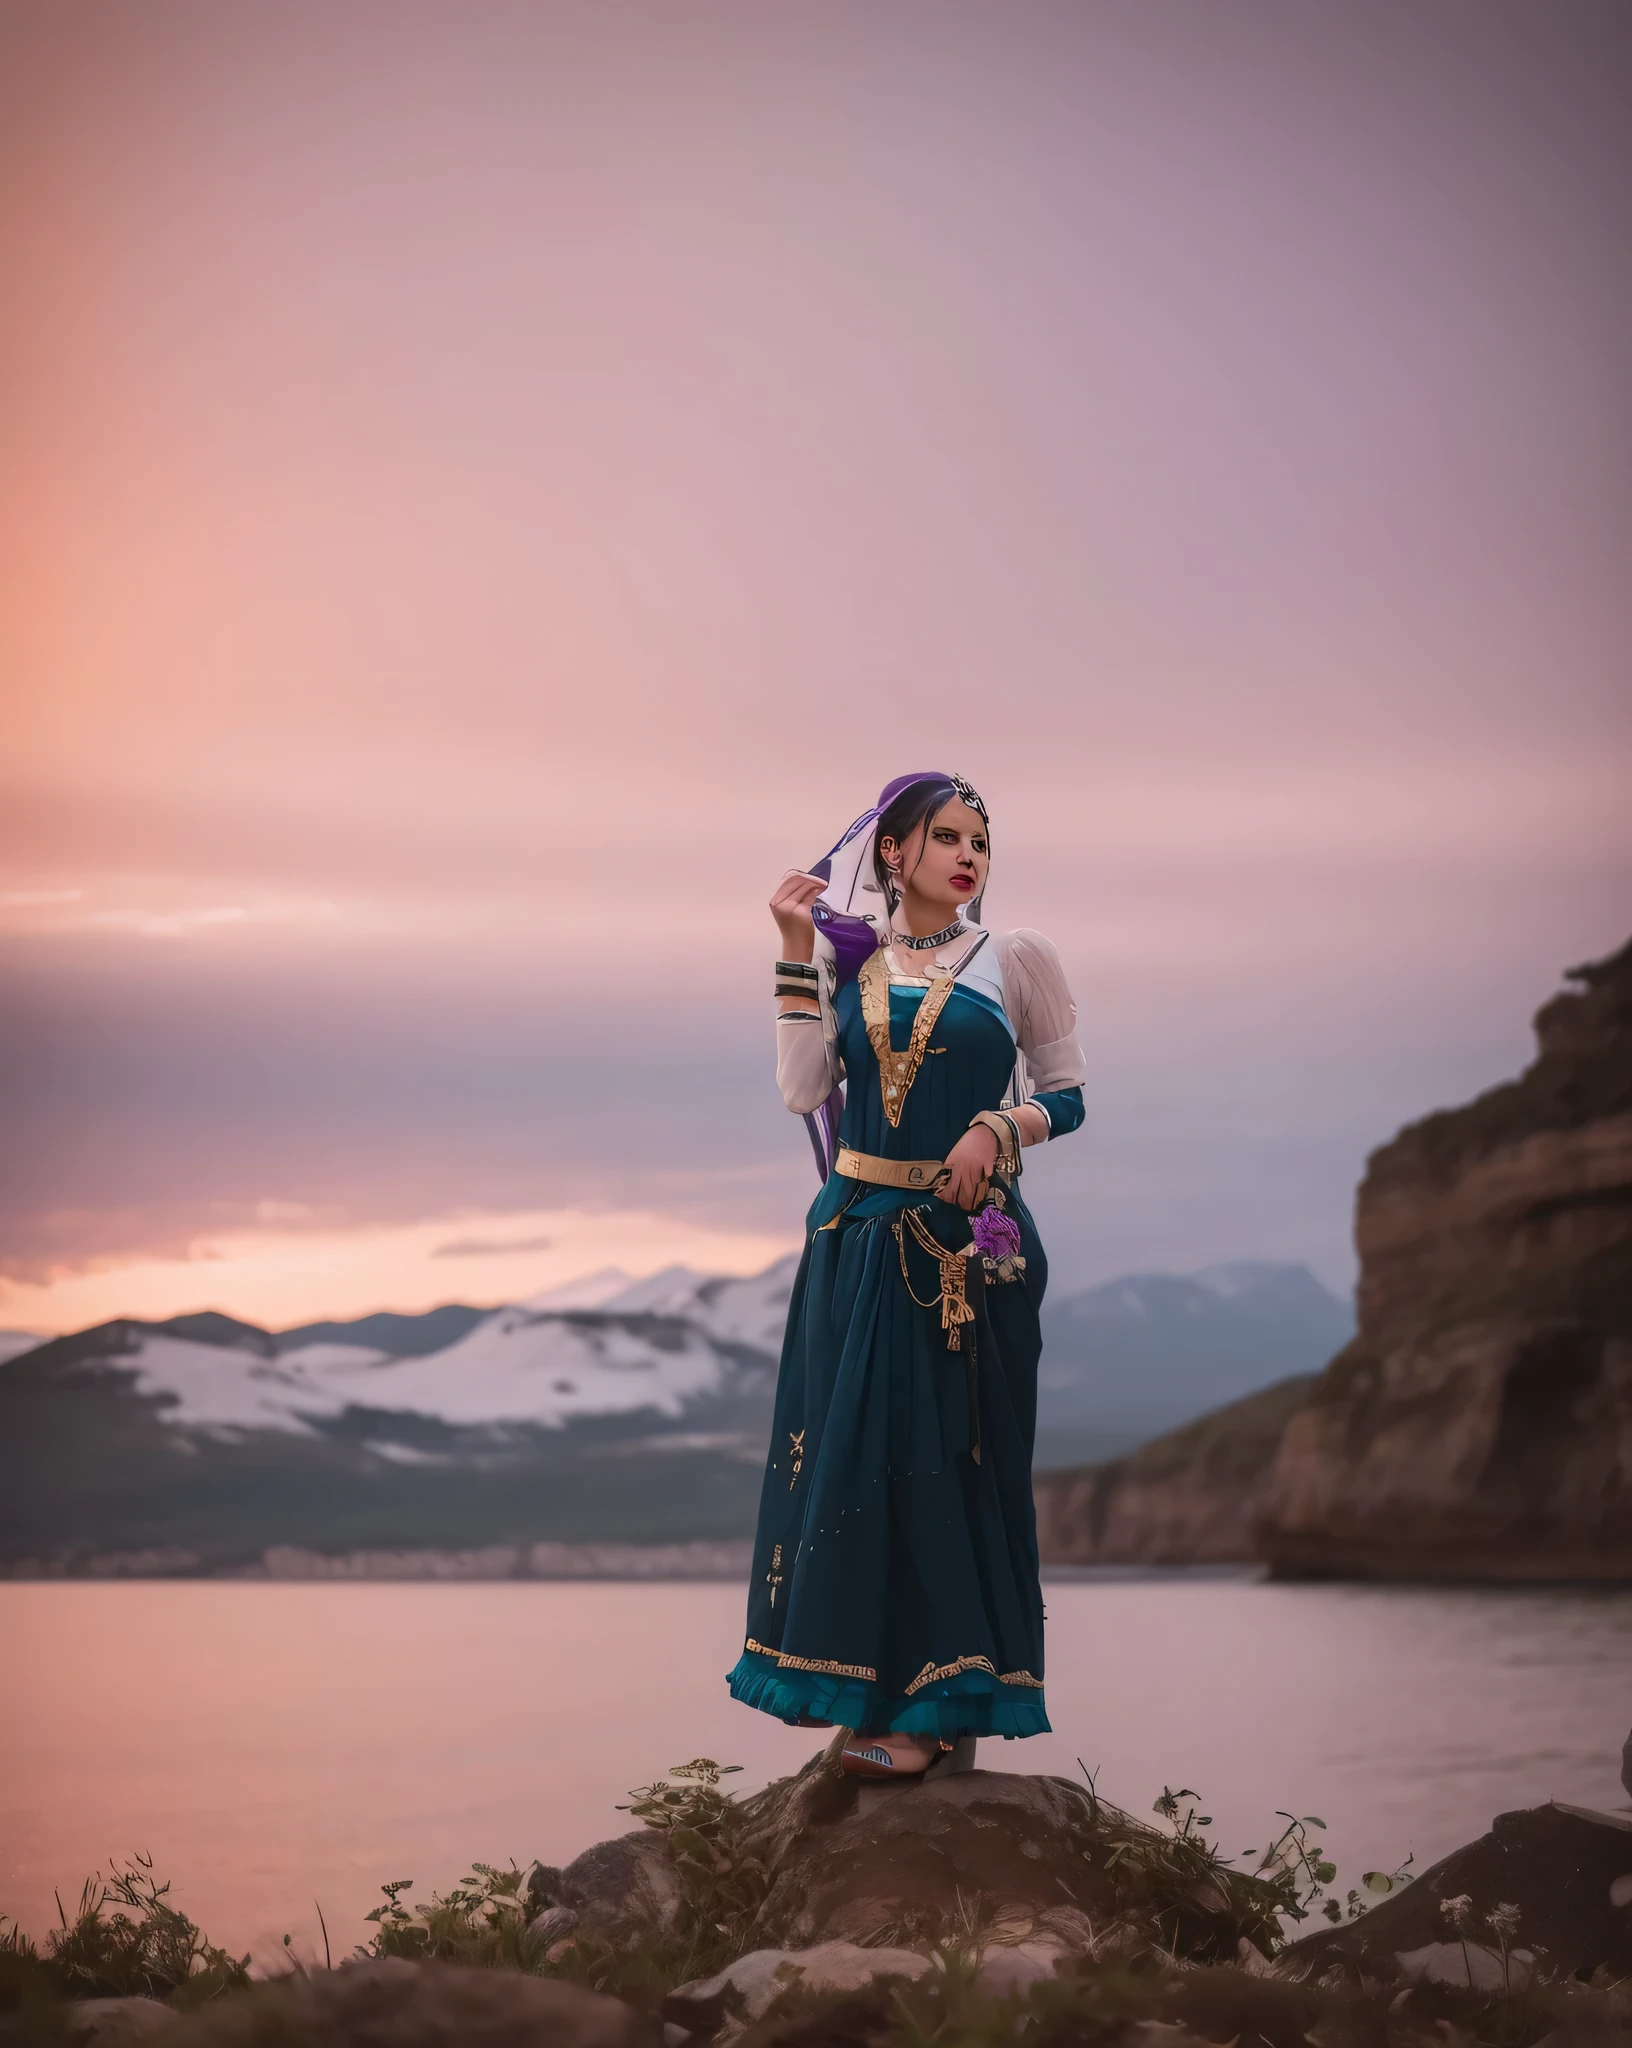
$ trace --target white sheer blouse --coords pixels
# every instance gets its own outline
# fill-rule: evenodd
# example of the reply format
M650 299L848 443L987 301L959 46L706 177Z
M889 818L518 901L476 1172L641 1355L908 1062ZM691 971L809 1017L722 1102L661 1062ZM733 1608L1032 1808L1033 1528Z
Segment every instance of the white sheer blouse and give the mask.
M1023 929L991 936L955 977L999 999L1014 1031L1018 1052L1010 1103L1023 1102L1030 1094L1083 1086L1087 1069L1076 1035L1077 1011L1055 946L1039 932ZM786 1106L796 1114L813 1113L845 1074L833 1027L826 974L821 982L821 1014L782 1015L777 1024L777 1080Z

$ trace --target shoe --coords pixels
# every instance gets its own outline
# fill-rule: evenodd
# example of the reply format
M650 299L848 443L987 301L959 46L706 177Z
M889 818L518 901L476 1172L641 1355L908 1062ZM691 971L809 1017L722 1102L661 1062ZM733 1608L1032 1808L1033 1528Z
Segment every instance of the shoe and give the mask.
M879 1744L859 1740L845 1746L840 1755L840 1769L845 1774L872 1779L920 1777L935 1758L927 1758L921 1763L905 1766L896 1763L889 1750Z

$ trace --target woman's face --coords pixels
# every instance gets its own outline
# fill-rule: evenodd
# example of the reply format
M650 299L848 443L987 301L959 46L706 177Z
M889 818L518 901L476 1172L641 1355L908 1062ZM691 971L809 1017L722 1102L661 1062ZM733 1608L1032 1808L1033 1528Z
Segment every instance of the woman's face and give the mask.
M987 878L989 859L986 820L957 797L928 819L925 825L909 834L904 849L887 837L880 842L880 851L920 902L950 911L964 907L982 894Z

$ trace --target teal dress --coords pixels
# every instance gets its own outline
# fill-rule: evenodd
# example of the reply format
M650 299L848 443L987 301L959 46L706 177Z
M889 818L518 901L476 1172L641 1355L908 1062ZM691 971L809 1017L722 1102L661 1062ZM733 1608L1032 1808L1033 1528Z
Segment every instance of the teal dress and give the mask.
M938 1303L940 1264L898 1220L911 1207L950 1251L970 1244L970 1217L932 1195L874 1186L833 1173L812 1205L787 1324L750 1581L746 1649L728 1678L733 1697L777 1717L952 1740L961 1734L1023 1736L1047 1732L1041 1599L1031 1473L1046 1257L1017 1185L1006 1210L1019 1226L1024 1269L1002 1282L971 1258L967 1298L974 1315L952 1351ZM883 1113L879 1073L854 980L838 992L834 1008L848 1088L839 1142L859 1152L900 1160L943 1159L977 1113L1003 1103L1015 1069L1015 1036L1001 1004L979 989L953 983L894 1128ZM890 989L890 1046L906 1049L924 988L896 982ZM1080 1089L1033 1096L1058 1135L1082 1121Z

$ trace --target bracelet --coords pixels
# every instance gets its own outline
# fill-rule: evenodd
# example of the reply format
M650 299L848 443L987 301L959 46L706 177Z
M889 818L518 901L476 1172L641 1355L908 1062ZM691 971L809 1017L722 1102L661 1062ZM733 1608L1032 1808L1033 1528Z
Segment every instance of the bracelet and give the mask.
M778 1011L778 1022L788 1021L821 1023L819 1012L811 1010Z
M817 984L789 980L779 976L775 983L774 993L778 998L786 996L796 997L815 1002L819 1001Z
M969 1129L973 1130L979 1124L992 1131L998 1142L997 1158L994 1162L994 1171L1000 1171L1011 1177L1018 1169L1020 1148L1017 1127L1001 1111L979 1111L970 1121Z
M775 964L775 970L778 976L792 976L813 981L818 981L818 970L812 963L792 962L778 960Z

